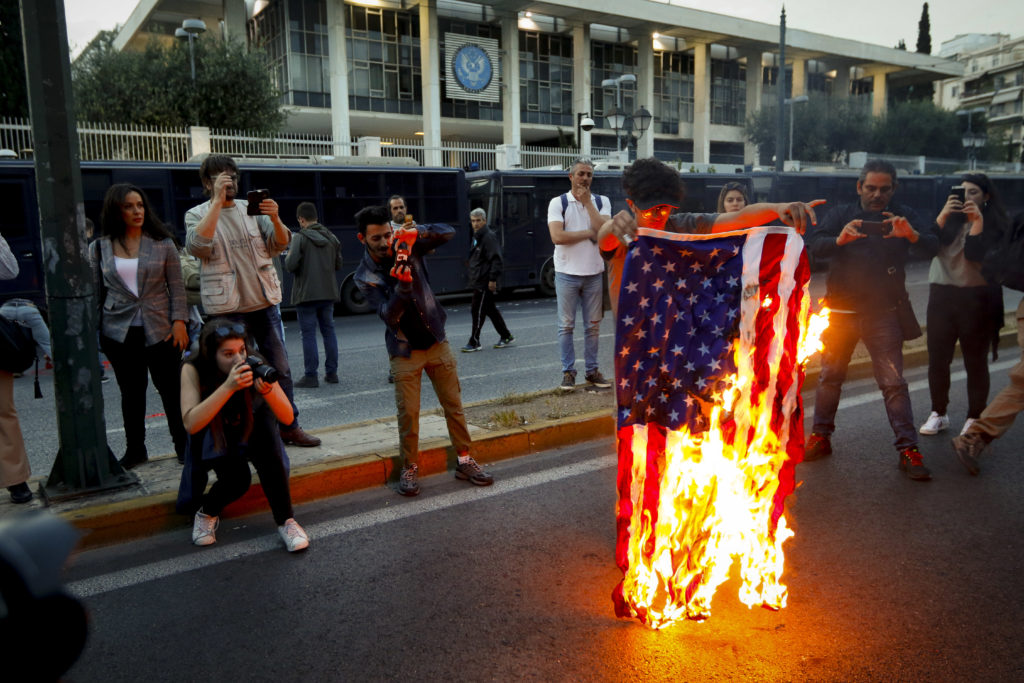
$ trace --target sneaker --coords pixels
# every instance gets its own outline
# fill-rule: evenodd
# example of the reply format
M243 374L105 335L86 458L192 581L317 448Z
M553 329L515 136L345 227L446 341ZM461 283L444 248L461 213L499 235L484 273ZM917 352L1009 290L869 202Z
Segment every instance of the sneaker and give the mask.
M478 344L475 345L471 344L467 344L461 348L461 352L468 353L480 351L482 347Z
M918 481L926 481L931 479L930 471L923 464L923 457L917 446L913 446L902 450L899 455L899 467L910 479Z
M586 381L591 385L598 388L607 388L611 387L611 383L601 374L599 370L595 370L586 374L585 377Z
M290 429L281 429L280 434L284 443L302 447L315 447L321 445L321 438L306 433L301 427L297 426Z
M219 517L206 515L200 509L195 516L192 537L193 543L198 546L207 546L216 543L215 533L219 525Z
M463 480L467 480L471 483L478 486L488 486L494 483L493 477L484 471L472 457L469 457L467 462L458 465L455 470L455 478Z
M337 373L327 373L325 376L325 382L328 383L335 384L339 383L339 378Z
M32 491L26 481L21 483L7 487L12 503L17 504L24 504L30 502L33 497Z
M976 419L974 418L967 418L960 432L960 436L965 435L969 430L971 426L975 423Z
M126 470L130 470L137 466L144 464L148 461L148 452L144 447L142 450L136 451L126 452L124 456L117 462Z
M395 383L395 376L393 372L389 372L387 379L388 383L393 384Z
M558 388L563 392L567 392L574 391L575 387L575 373L568 371L563 372L563 379Z
M933 410L925 423L920 427L919 432L925 435L934 435L949 428L950 421L947 415L940 415Z
M318 378L314 376L305 376L293 384L294 388L319 388L319 383Z
M398 492L404 496L415 496L421 491L418 482L418 465L413 464L403 468L399 480Z
M816 433L812 433L805 446L805 450L803 460L805 462L819 460L832 454L832 449L829 436L824 434Z
M492 346L496 349L505 348L510 346L514 343L515 339L511 334L509 337L501 339L501 340Z
M284 542L288 552L296 552L307 549L309 545L309 540L305 531L293 518L289 518L284 525L278 527L279 534Z
M976 476L980 470L978 461L981 454L987 446L987 444L978 432L973 433L968 433L952 438L952 444L954 453L970 474Z

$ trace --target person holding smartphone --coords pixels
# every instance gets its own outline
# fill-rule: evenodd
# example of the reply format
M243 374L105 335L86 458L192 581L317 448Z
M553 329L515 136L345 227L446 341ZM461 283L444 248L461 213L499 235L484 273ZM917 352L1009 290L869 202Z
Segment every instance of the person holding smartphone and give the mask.
M950 369L958 340L967 377L968 406L966 420L959 434L964 434L985 408L990 384L986 353L991 344L994 352L1003 318L1001 287L989 284L982 275L982 261L986 252L997 242L1008 224L1008 217L990 180L984 174L972 173L963 176L961 184L953 187L935 222L941 247L932 261L929 273L929 297L926 322L929 364L928 375L932 412L919 430L921 434L934 435L949 428L950 420L947 414L950 385Z
M813 425L803 460L814 461L832 454L831 440L843 382L855 345L862 339L870 355L875 376L895 438L899 468L912 480L925 481L931 477L920 452L907 382L903 376L902 342L922 334L906 292L904 267L913 249L932 256L938 249L938 237L931 229L920 231L914 227L923 225L911 209L892 201L897 188L897 170L889 163L871 159L862 169L856 185L858 201L833 208L807 239L812 256L830 260L825 301L831 312L828 329L824 332L821 371L816 392ZM876 231L871 222L880 223Z

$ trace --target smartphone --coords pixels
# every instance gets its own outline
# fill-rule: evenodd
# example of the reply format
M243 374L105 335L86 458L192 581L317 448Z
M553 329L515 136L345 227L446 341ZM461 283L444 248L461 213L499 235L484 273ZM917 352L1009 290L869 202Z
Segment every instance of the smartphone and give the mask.
M874 221L862 220L859 230L862 234L883 236L888 235L892 230L892 224L880 221Z
M965 187L962 185L957 185L951 187L951 194L954 196L962 203L965 201Z
M270 194L268 189L260 189L247 192L247 200L248 204L247 209L247 215L252 216L262 215L259 205L262 200L269 198Z

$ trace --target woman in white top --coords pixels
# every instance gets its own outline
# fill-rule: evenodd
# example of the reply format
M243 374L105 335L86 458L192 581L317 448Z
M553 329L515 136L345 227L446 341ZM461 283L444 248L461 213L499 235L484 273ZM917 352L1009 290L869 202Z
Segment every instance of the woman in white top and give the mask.
M180 411L179 369L182 351L188 344L186 299L178 251L170 232L155 215L144 192L131 184L116 184L106 192L101 221L101 236L89 246L100 307L100 345L112 366L120 389L127 450L120 462L127 470L147 461L145 430L147 374L151 375L161 398L179 462L183 462L187 438Z

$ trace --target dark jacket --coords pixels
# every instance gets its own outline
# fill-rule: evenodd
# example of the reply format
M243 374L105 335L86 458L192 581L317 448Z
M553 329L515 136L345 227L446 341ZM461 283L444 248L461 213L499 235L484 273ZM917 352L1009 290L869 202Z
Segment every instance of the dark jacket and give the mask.
M446 314L429 285L423 260L424 255L450 240L455 234L455 229L447 225L417 225L418 236L408 261L414 280L410 283L401 283L389 275L393 264L390 260L377 264L365 250L354 278L359 289L387 326L385 337L389 357L409 357L411 352L409 343L399 331L399 324L408 302L412 301L424 325L438 343L446 340L445 328Z
M485 226L473 234L473 245L469 253L468 270L468 281L471 288L480 290L488 288L488 282L498 282L502 273L502 252L496 236L487 226Z
M820 224L808 237L809 248L815 257L829 259L829 271L827 279L826 303L834 310L873 313L896 309L907 296L905 285L905 265L912 253L924 257L935 255L938 249L938 237L933 230L933 222L925 223L908 207L892 203L886 210L898 216L905 217L919 234L919 241L912 245L908 240L871 235L842 246L836 245L836 240L846 224L855 219L878 219L877 213L863 210L858 202L838 206L828 213Z
M288 252L284 260L284 267L295 275L291 292L291 304L298 304L316 301L339 301L340 293L335 272L342 268L341 248L339 241L329 230L319 223L311 223L293 235Z

